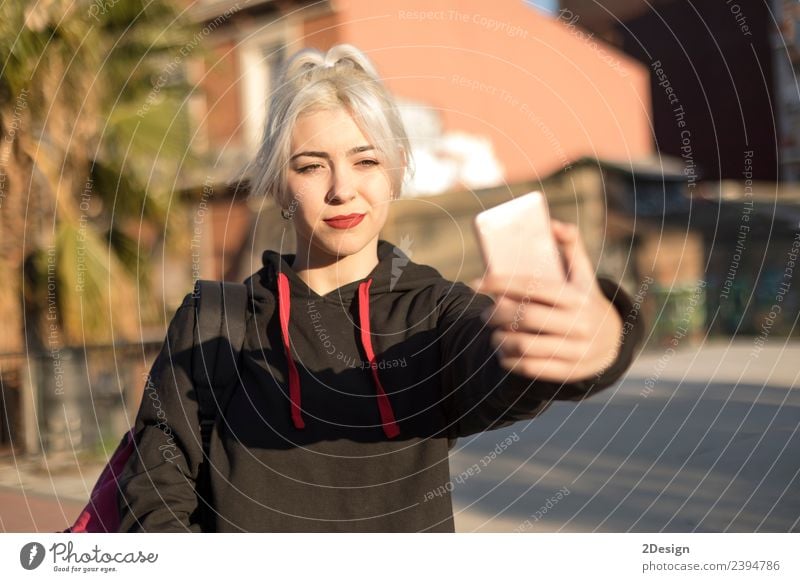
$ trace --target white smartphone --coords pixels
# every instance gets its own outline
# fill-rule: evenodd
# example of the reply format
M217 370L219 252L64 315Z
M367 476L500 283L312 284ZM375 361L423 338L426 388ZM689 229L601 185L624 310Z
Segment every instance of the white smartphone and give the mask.
M534 191L479 213L474 220L474 224L487 273L527 282L531 280L545 284L563 284L566 280L563 258L560 253L551 229L547 203L542 193L538 191Z

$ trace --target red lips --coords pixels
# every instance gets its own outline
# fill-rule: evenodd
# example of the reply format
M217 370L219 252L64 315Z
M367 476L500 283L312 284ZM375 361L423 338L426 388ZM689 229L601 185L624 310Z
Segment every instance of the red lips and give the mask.
M346 229L354 227L361 222L365 215L356 213L345 215L340 215L323 220L325 223L334 228L339 229Z

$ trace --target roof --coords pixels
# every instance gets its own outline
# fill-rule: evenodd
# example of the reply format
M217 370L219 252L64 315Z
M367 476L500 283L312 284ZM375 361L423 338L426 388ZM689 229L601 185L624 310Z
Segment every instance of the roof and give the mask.
M581 157L572 166L585 165L595 165L602 169L610 169L619 171L645 179L651 178L659 180L682 181L686 180L683 162L678 158L662 155L654 155L635 159L623 160L601 159L590 157Z
M189 11L191 18L198 22L208 21L227 13L230 14L241 11L260 7L275 3L275 0L199 0L192 5Z

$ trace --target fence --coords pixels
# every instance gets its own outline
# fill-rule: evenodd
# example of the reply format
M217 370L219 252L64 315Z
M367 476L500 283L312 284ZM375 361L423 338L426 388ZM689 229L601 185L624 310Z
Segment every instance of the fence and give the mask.
M109 447L113 448L135 417L144 387L144 378L161 346L161 341L140 343L62 348L48 352L0 355L0 369L4 446L16 453L36 454L41 453L53 454L98 453Z

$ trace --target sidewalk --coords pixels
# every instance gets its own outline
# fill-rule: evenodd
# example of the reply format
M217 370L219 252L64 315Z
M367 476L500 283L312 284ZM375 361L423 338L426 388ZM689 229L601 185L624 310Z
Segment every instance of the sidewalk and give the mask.
M66 458L56 461L43 458L36 460L10 457L0 460L0 532L52 532L62 530L73 522L88 500L90 492L103 467L101 463L79 465L73 460Z
M758 352L750 338L733 341L713 341L701 346L686 346L672 352L662 348L641 355L619 384L580 403L558 402L539 418L469 439L460 439L452 455L451 474L457 477L478 461L481 473L454 483L453 496L458 531L699 532L800 531L800 342L771 341ZM505 437L516 434L518 441L484 467L479 463Z
M716 341L701 346L685 346L671 354L663 349L641 354L621 383L581 403L556 403L543 415L533 421L459 440L450 457L457 531L671 531L800 531L800 342L772 342L755 354L751 339ZM72 521L86 502L102 464L76 466L74 460L10 460L0 461L0 531L58 531ZM481 461L507 436L517 436L510 445L483 466ZM455 483L455 478L477 463L481 472Z

